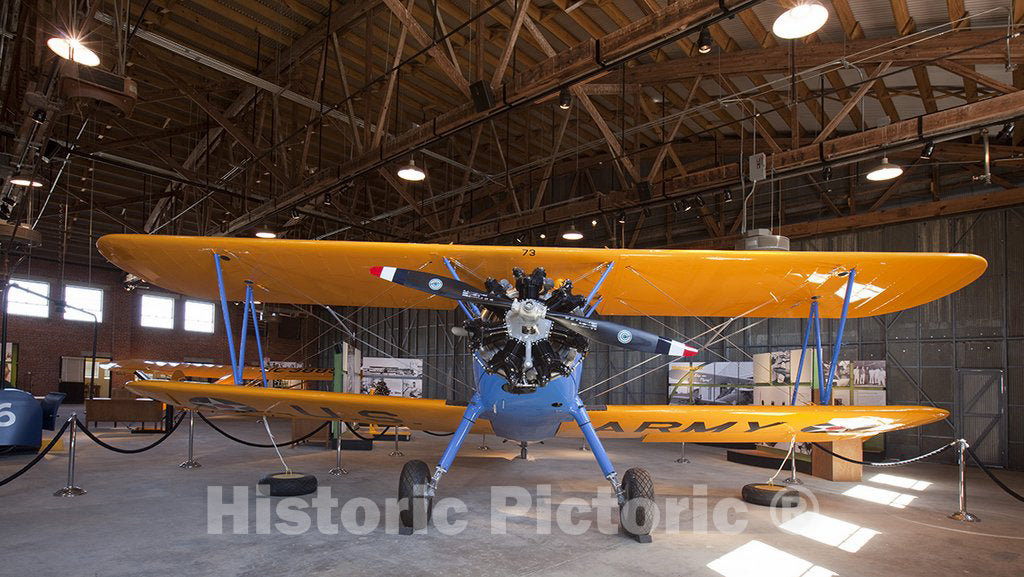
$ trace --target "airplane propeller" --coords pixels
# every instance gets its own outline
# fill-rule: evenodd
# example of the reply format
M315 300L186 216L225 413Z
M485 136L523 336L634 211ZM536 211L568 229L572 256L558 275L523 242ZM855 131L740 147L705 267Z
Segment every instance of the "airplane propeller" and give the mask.
M574 332L594 341L635 351L657 354L665 354L676 357L694 356L699 350L681 342L617 323L548 310L545 317ZM390 267L372 267L370 271L373 275L405 287L451 299L471 302L485 306L511 308L512 300L507 297L483 292L465 282L420 271Z

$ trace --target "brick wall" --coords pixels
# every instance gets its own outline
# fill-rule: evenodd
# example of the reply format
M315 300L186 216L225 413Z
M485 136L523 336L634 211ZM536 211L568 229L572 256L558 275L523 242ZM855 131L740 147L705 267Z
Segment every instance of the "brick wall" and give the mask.
M106 268L92 267L91 275L88 267L67 265L64 272L64 284L104 289L103 319L98 330L97 347L98 355L116 359L142 358L154 360L181 361L187 359L201 359L212 363L230 364L230 360L221 309L217 302L214 334L184 331L184 297L156 288L128 292L122 287L123 272ZM56 390L59 382L61 356L90 356L92 346L93 322L65 320L52 303L49 318L42 318L8 315L7 340L19 345L17 385L38 395ZM298 339L281 338L278 333L278 318L267 315L269 323L260 325L265 356L275 361L301 361L306 354L299 350L303 342L315 334L307 335L307 322L303 320ZM143 294L176 296L174 329L159 329L139 326L140 302ZM64 295L57 263L35 260L15 270L13 277L50 282L50 298L60 298ZM231 304L232 326L237 342L243 307ZM250 333L245 360L250 364L258 364L255 341ZM126 379L114 377L112 387L121 386Z

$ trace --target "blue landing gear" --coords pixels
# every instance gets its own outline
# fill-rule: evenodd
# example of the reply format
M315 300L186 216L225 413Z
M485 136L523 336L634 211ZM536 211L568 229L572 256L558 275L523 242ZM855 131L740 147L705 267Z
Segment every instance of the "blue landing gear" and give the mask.
M577 398L575 408L572 413L595 457L605 477L610 483L616 495L620 509L620 528L627 534L641 543L652 543L651 532L655 520L653 480L645 469L635 468L627 470L620 484L613 466L605 450L590 421L589 416L581 400Z
M480 405L478 395L474 395L464 413L463 418L450 440L432 476L426 464L418 460L409 461L404 465L399 485L400 533L404 535L411 535L414 531L426 528L430 518L433 500L440 479L450 468L460 448L473 425L485 408Z

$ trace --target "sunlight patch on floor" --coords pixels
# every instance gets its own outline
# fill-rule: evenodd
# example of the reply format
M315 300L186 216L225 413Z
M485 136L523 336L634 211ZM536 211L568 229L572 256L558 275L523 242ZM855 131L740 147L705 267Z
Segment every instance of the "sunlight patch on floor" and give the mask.
M918 497L893 491L864 485L857 485L842 493L844 495L871 502L898 508L904 508Z
M815 512L807 511L780 525L781 529L848 552L854 553L858 551L873 537L880 532Z
M829 570L759 541L753 540L708 563L707 567L715 571L724 577L829 577L837 574Z

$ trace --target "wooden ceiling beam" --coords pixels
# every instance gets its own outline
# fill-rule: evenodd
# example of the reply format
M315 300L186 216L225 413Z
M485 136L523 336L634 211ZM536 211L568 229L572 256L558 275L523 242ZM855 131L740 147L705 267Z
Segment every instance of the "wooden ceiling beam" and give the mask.
M906 120L858 133L769 155L767 164L774 167L779 178L811 171L825 163L833 164L856 158L871 151L915 145L921 141L960 133L973 127L1001 122L1014 118L1019 110L1024 109L1024 92L1015 92ZM515 220L477 223L435 239L463 243L478 242L494 236L533 228L542 223L552 224L603 212L620 210L644 203L635 189L610 192L601 196L574 200L544 207L536 211L527 211ZM731 163L686 175L661 184L653 202L667 202L672 199L737 185L740 173L739 164Z
M899 67L944 59L966 65L985 64L1005 64L1006 56L1005 43L997 41L1006 35L1002 30L983 29L959 31L924 40L909 46L893 47L894 38L853 40L846 42L812 44L795 54L795 63L798 71L821 67L825 70L841 71L844 56L857 67L876 66L882 62L891 61ZM698 55L687 58L638 65L626 69L625 82L645 85L658 85L703 74L733 76L753 73L768 74L788 74L790 67L787 46L775 46L767 48L744 50L742 58L720 58L717 54ZM1024 36L1011 39L1011 54L1014 59L1024 58ZM619 80L617 72L611 72L605 81L613 83Z

